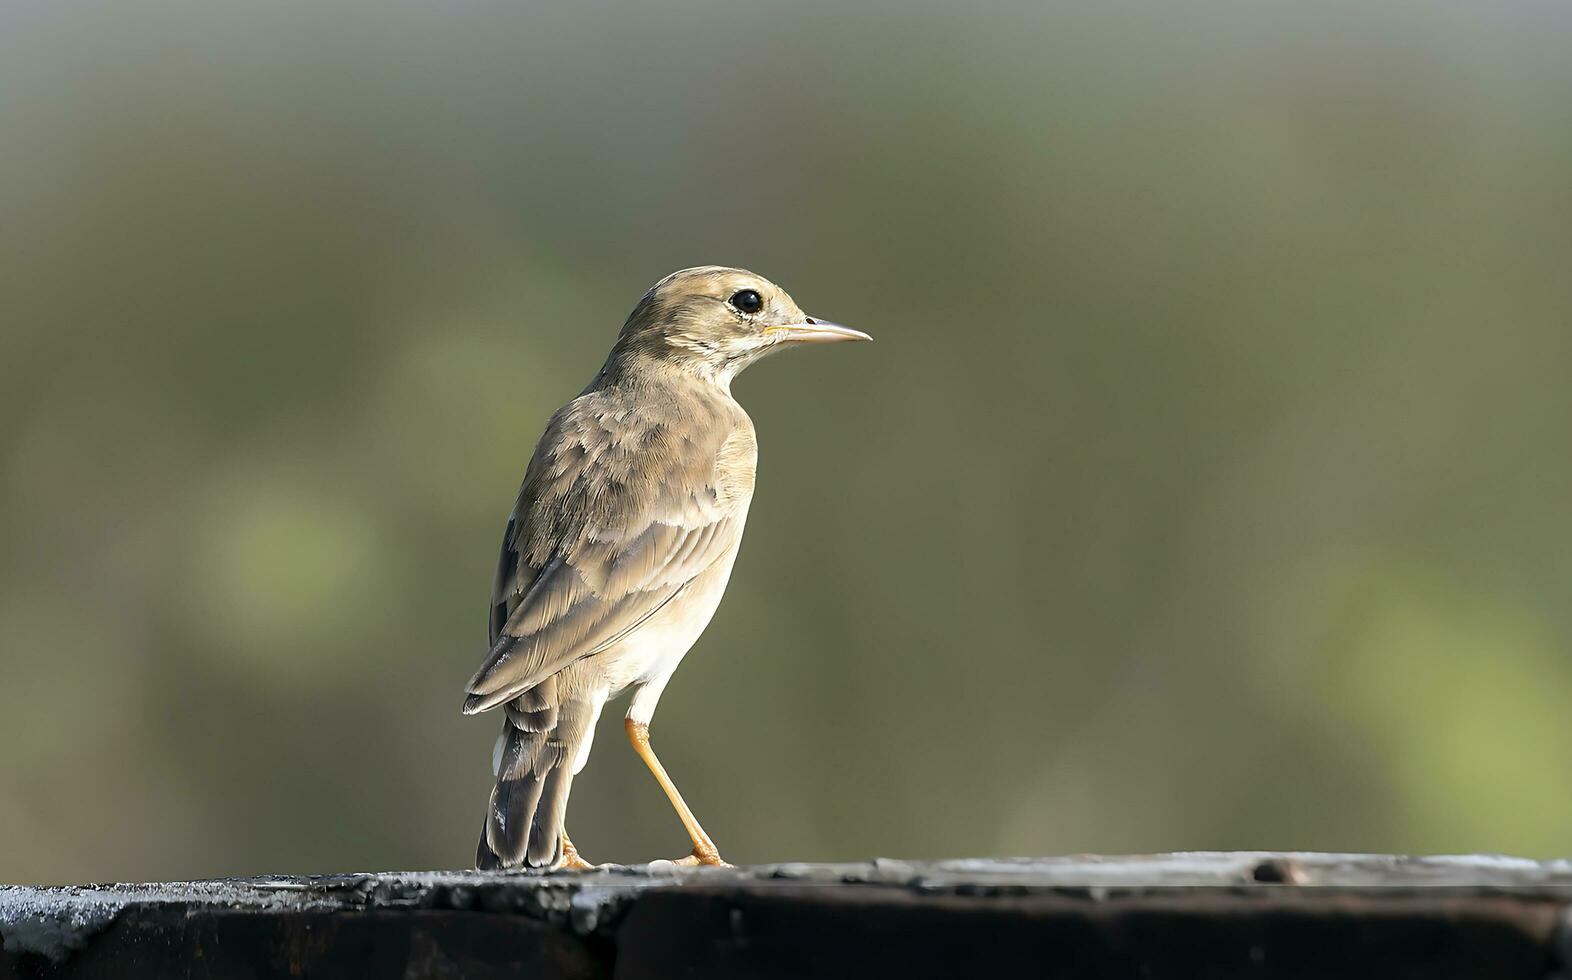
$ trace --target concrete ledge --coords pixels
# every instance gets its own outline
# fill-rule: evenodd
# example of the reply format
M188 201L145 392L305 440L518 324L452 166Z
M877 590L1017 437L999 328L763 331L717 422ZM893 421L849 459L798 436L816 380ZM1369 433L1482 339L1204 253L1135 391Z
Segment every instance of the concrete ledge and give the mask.
M603 977L1001 976L1096 977L1479 977L1571 980L1572 863L1477 856L1414 858L1327 854L1202 853L1147 856L769 866L688 871L643 867L541 876L435 872L273 877L170 884L0 889L0 977L209 977L341 976L598 978Z

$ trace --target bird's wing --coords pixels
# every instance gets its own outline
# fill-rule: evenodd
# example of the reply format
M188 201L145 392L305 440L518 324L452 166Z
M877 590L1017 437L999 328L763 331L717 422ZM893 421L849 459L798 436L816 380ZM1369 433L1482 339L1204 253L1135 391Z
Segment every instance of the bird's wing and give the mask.
M514 512L510 514L504 534L493 584L488 625L488 644L495 646L511 612L539 575L541 569L524 560L517 549L518 512L516 505Z
M466 714L484 711L514 698L577 659L605 649L639 627L735 545L741 532L741 513L726 463L734 440L667 439L659 424L630 434L623 425L613 436L601 417L555 419L530 465L504 544L493 596L491 653L467 686Z

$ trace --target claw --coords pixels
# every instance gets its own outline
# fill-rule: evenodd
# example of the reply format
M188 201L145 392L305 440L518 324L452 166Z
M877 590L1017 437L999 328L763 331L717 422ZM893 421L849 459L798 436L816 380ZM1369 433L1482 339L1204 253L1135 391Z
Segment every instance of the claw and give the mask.
M683 858L672 863L686 867L705 866L731 868L735 866L723 860L713 845L697 845L693 852Z
M598 866L583 859L569 838L563 833L563 863L562 868L566 870L579 871L595 870Z

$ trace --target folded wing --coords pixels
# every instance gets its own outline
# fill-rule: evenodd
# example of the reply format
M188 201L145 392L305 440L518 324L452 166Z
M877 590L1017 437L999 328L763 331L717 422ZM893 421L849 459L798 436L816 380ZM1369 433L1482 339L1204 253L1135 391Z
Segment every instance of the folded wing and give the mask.
M465 713L481 712L513 699L576 660L603 651L646 622L737 543L751 490L754 446L750 424L682 424L693 413L634 411L607 393L589 393L555 415L530 464L504 538L492 599L489 654L466 688Z
M735 541L731 518L721 517L715 520L689 524L657 521L606 540L587 540L570 552L558 554L537 575L502 627L485 662L467 686L466 714L478 713L510 700L574 661L601 652L636 629L682 592L689 582L724 555Z

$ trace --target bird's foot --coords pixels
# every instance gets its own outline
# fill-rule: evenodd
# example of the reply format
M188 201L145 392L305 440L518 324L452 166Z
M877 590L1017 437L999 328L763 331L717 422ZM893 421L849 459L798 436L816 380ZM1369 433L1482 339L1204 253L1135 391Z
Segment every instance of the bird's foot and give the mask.
M705 866L731 868L735 866L723 860L714 845L706 842L695 846L690 854L670 862L675 865L682 867L692 867Z
M660 859L650 862L647 866L647 870L655 873L670 871L680 868L691 868L704 866L711 867L731 868L736 867L721 858L713 844L706 846L698 844L690 854L676 859Z
M584 860L565 833L563 839L563 863L561 867L565 870L580 871L595 870L598 866Z

